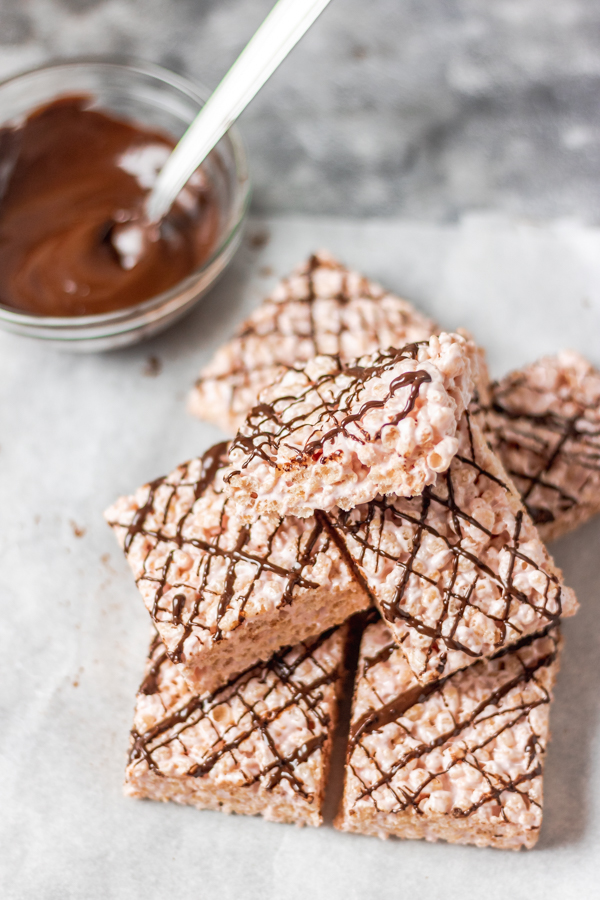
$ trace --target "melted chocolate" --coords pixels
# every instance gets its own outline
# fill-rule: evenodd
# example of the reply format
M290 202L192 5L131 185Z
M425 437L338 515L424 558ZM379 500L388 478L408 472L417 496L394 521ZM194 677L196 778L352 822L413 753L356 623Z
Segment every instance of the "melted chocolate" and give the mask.
M126 154L159 148L172 149L174 141L168 136L90 108L90 98L67 96L36 111L19 127L0 130L0 303L12 309L41 316L74 316L98 314L133 306L171 288L196 269L211 253L216 242L219 214L215 191L203 178L198 188L188 184L186 191L191 208L177 202L162 223L158 234L146 241L138 263L126 270L115 250L111 234L116 223L142 220L143 204L149 191L119 163Z
M315 639L280 651L267 662L254 665L207 697L194 696L143 734L133 731L129 758L131 762L144 761L157 775L161 775L160 764L154 757L155 751L179 739L184 732L210 717L213 710L221 704L227 704L247 722L242 728L234 726L232 737L215 732L214 744L201 761L192 763L185 775L199 778L207 776L224 756L231 755L235 758L235 751L252 736L259 735L269 748L271 760L253 777L244 772L245 784L250 785L260 780L269 791L285 780L297 792L306 797L305 785L296 770L322 747L328 739L329 717L325 707L323 689L338 682L342 675L342 663L329 672L317 660L314 653L332 637L335 629L330 629ZM309 730L315 734L312 738L288 753L282 753L269 728L289 708L299 709ZM161 668L167 663L165 650L159 639L155 639L151 648L148 669L140 693L160 693ZM246 686L256 678L264 687L259 699L249 702L245 692ZM307 683L299 671L309 659L315 664L316 673ZM264 703L265 697L282 688L284 697L277 703Z

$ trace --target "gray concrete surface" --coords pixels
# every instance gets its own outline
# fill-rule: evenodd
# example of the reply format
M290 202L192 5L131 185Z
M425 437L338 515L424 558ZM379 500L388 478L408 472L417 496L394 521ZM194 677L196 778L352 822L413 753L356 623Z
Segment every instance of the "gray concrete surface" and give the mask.
M439 221L452 220L469 210L492 208L532 218L574 216L594 223L600 219L600 4L595 0L336 0L244 115L241 124L249 147L255 188L254 209L263 213L300 212L349 215L400 215ZM7 75L56 55L119 53L159 62L214 87L271 5L271 0L0 0L0 75Z

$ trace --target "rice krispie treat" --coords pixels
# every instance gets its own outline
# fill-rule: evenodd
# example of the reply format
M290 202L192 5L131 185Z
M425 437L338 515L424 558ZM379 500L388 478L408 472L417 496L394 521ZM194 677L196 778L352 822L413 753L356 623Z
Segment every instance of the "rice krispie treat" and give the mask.
M487 436L519 490L526 506L543 539L552 540L575 528L600 510L600 374L578 352L564 351L553 357L548 357L509 375L491 385L491 400L484 411Z
M553 684L557 673L560 638L558 627L552 625L541 635L525 637L518 644L426 687L419 685L384 622L368 626L363 637L355 689L342 808L335 823L338 829L386 838L390 836L515 849L536 844L542 820L543 763L549 735L548 718Z
M316 826L322 823L322 808L333 734L337 715L337 698L343 677L346 625L281 651L264 664L260 662L204 699L190 691L178 666L171 662L157 635L151 646L145 678L138 692L124 792L133 797L177 802L201 808L250 815L261 814L268 820Z
M330 516L416 677L423 683L436 680L519 641L523 636L539 632L562 617L574 615L578 606L574 592L566 586L502 465L485 440L478 425L466 413L459 429L460 448L447 473L443 474L417 498L379 498L350 512Z
M433 322L420 314L409 304L358 274L345 268L326 253L322 252L313 256L279 285L239 328L234 338L219 349L209 364L203 369L189 398L190 411L201 418L215 423L228 432L236 433L257 400L260 391L280 378L290 366L301 365L317 354L339 355L342 361L354 359L377 350L429 338L437 329Z
M134 496L120 498L106 513L132 569L144 602L172 660L181 664L190 687L197 692L209 692L259 660L266 660L281 647L291 645L339 624L370 602L330 535L325 518L298 519L264 515L251 525L242 522L222 489L228 444L216 445L201 457L178 467L173 473L140 488Z
M400 349L391 348L346 364L331 356L317 356L300 369L289 370L278 383L264 389L233 443L230 453L232 470L225 480L229 491L249 517L264 512L310 516L315 509L350 508L373 499L378 493L418 494L448 467L459 445L455 436L458 422L473 392L474 345L459 335L442 333L426 342L409 344Z

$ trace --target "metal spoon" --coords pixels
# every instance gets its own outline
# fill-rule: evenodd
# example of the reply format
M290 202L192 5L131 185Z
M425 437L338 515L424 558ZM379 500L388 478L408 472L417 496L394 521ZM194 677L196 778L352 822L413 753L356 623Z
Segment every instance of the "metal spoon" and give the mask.
M150 223L158 223L169 210L183 186L275 70L327 5L330 0L279 0L276 4L175 147L161 171L146 203L146 214Z

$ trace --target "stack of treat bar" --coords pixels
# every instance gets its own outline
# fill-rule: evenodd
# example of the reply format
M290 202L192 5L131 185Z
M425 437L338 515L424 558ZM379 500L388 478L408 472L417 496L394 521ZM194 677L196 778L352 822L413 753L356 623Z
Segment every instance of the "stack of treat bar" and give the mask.
M191 395L191 411L238 435L118 501L106 513L133 572L154 627L145 676L138 694L126 778L126 794L319 826L341 693L348 684L349 647L360 628L343 797L335 825L342 831L512 848L534 846L541 825L543 764L549 735L548 717L561 643L560 620L577 611L577 602L543 543L581 524L600 509L600 376L575 352L546 359L490 385L480 351L466 333L444 333L412 307L322 254L312 258L276 289L205 368Z

